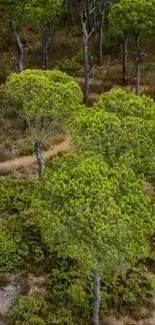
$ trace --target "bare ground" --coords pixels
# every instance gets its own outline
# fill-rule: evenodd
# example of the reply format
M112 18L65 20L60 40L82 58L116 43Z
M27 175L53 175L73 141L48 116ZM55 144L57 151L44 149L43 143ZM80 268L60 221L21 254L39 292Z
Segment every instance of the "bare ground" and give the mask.
M8 172L19 168L26 167L33 165L36 161L36 157L34 153L33 155L23 156L12 160L8 160L4 162L0 162L0 173L2 173L5 171L7 171ZM59 144L54 145L47 151L45 151L43 152L45 159L48 159L53 156L60 152L66 151L69 147L70 140L70 136L68 135L66 135L65 139Z

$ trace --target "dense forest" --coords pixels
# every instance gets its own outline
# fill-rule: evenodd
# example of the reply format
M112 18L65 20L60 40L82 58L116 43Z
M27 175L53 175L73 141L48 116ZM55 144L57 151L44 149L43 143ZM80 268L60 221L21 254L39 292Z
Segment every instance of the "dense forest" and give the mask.
M155 0L0 0L0 208L0 325L155 325L155 78Z

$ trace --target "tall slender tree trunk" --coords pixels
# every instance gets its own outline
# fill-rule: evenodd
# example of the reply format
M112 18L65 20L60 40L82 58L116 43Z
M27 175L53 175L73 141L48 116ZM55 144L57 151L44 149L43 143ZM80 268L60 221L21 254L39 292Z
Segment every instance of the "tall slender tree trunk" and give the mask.
M93 317L92 322L93 320L93 325L97 325L101 324L99 322L99 316L100 306L101 294L100 281L100 279L101 281L100 276L98 272L96 272L94 276L94 296L95 294L94 302Z
M17 50L17 54L15 56L13 53L13 59L15 63L15 65L16 73L20 73L23 72L24 67L23 63L24 57L24 48L19 36L17 29L17 28L14 27L12 23L10 23L11 29L13 33L16 43ZM26 117L25 116L24 123L24 130L29 130L30 128L30 122L28 118ZM23 103L23 111L25 111L25 108Z
M102 0L101 5L100 21L99 26L99 42L98 57L98 64L101 65L103 56L103 29L104 25L105 11L105 0Z
M15 64L16 68L16 72L19 73L21 73L23 70L23 65L24 53L23 46L18 33L16 28L11 24L11 28L16 42L17 51L17 55L15 56L14 57Z
M84 18L82 4L82 0L78 0L79 8L81 22L82 30L83 48L84 50L84 71L85 75L84 88L84 103L87 107L88 106L89 94L89 80L90 76L91 66L89 58L89 38L94 31L94 29L89 33L88 34L87 27L87 15L84 20Z
M124 39L123 42L123 83L126 84L128 80L127 68L128 64L128 45L129 33L129 29L125 30L123 32Z
M43 179L42 178L42 174L44 165L44 161L42 152L41 143L40 141L36 141L35 144L35 150L38 167L38 170L39 180Z
M136 37L136 95L139 96L140 94L140 80L141 64L141 51L139 41L140 41L140 37L138 34Z
M72 24L72 18L71 9L71 5L70 0L64 0L65 14L65 21L67 21L71 26Z
M92 0L92 30L93 28L95 32L96 30L96 12L95 8L96 4L96 0Z
M83 37L84 53L84 59L85 57L84 64L85 75L84 90L84 101L85 105L88 105L89 93L89 82L90 74L89 57L89 53L88 55L89 51L88 42L88 37L85 33L85 30L83 33Z
M86 11L87 19L88 29L88 33L90 33L92 29L92 24L90 12L91 1L90 0L86 0Z
M47 70L48 68L48 40L51 28L51 20L44 26L43 31L42 46L42 60L43 70Z

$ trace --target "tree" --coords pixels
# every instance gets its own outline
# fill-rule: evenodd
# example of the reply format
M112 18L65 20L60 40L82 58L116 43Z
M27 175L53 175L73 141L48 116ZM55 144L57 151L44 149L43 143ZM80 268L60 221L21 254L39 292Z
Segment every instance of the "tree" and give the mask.
M59 12L62 6L63 2L63 0L42 0L38 2L37 0L26 0L25 13L25 21L30 24L38 26L42 28L42 68L45 70L49 69L48 68L48 38L50 33L52 22L52 18L55 14Z
M144 174L151 179L154 179L155 175L154 171L155 165L154 159L155 151L154 126L155 128L155 105L153 100L144 96L139 98L133 93L127 93L123 89L113 90L100 96L93 108L89 111L84 108L79 111L71 122L70 126L75 146L80 150L90 149L97 153L102 153L103 157L112 168L117 163L121 164L126 162L127 165L133 168L136 173Z
M98 325L99 321L100 295L100 280L105 279L108 273L109 278L114 278L120 275L124 277L127 270L141 258L147 257L148 249L147 236L151 233L154 222L152 218L152 209L149 198L143 192L143 185L144 179L136 176L132 169L122 164L121 166L117 165L113 170L105 163L101 154L97 155L89 150L85 152L69 153L61 157L56 157L52 162L49 169L46 170L40 191L38 199L34 204L31 212L37 216L37 223L39 224L43 238L52 251L56 251L59 257L68 258L77 262L79 267L87 274L91 274L94 282L94 291L93 324Z
M92 34L94 31L94 26L90 32L87 30L88 18L93 12L95 10L95 6L94 8L91 8L91 12L89 12L89 16L88 15L88 13L86 9L86 4L84 0L78 0L78 3L80 18L82 29L83 48L84 50L84 68L85 74L84 93L84 103L87 107L88 103L89 95L89 81L90 73L92 66L92 56L90 59L89 50L89 39ZM90 6L89 9L90 11Z
M103 31L105 16L105 12L107 5L108 7L109 1L107 0L100 0L99 3L100 22L99 23L99 41L98 58L98 64L101 64L102 63L103 53Z
M127 52L128 40L129 30L133 31L136 39L136 53L135 51L136 59L136 94L139 95L140 91L140 70L143 54L139 44L140 36L148 35L153 29L155 20L154 13L154 7L155 3L154 0L135 0L134 2L130 0L122 0L114 5L113 4L109 18L112 25L123 33L124 40L123 51L123 82L127 82Z
M43 166L42 143L43 135L51 126L52 121L56 120L65 123L78 104L82 102L82 94L80 88L73 78L68 76L66 74L59 71L26 70L19 74L11 74L7 79L6 84L2 88L4 93L8 100L15 104L20 116L29 120L30 130L33 134L33 139L35 147L36 156L39 168L39 177L41 178ZM24 110L20 108L24 106Z
M19 34L19 29L23 24L32 25L38 26L42 28L43 37L42 38L42 59L43 69L48 69L48 38L51 28L51 22L52 16L56 14L61 8L63 0L46 0L48 1L43 0L39 1L35 0L23 0L19 2L18 0L12 1L7 0L5 3L6 13L7 18L10 23L11 29L15 38L17 47L17 55L13 57L16 65L16 72L22 72L23 68L24 48L25 46L20 39Z

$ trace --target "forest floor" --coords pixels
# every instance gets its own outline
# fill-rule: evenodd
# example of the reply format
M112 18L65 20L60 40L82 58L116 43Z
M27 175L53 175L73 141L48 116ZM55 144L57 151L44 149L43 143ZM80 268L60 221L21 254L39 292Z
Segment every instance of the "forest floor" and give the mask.
M17 158L12 160L8 160L4 162L0 162L0 173L7 172L8 172L14 169L18 169L18 168L30 166L36 163L36 158L35 154L31 155L28 155ZM66 151L69 147L70 139L70 137L71 136L67 135L64 140L59 144L52 145L47 151L43 151L43 155L45 159L48 159L53 156L60 152Z

